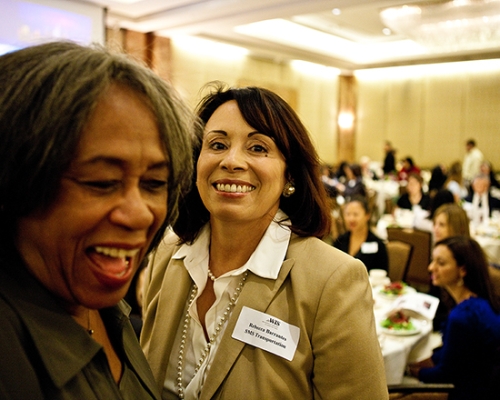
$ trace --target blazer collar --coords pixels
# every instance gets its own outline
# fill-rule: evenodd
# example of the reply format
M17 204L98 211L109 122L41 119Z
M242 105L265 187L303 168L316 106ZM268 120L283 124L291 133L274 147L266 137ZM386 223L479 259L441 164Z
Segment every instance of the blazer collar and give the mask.
M174 326L178 326L184 316L185 306L191 288L192 282L190 277L181 260L176 259L172 259L166 269L163 279L162 287L169 287L169 290L160 290L155 315L162 317L155 320L147 357L154 375L156 381L162 390L169 359L168 357L171 353L177 330L170 327ZM169 282L175 282L175 285L169 284Z

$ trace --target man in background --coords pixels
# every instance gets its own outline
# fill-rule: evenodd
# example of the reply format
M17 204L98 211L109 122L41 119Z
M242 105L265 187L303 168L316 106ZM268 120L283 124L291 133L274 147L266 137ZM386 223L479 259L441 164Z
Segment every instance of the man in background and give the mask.
M389 141L385 141L384 144L384 148L385 156L383 164L383 170L384 176L387 176L391 174L395 173L396 169L395 164L395 150L392 146L391 142Z
M480 167L482 162L484 158L483 153L476 147L476 143L474 139L469 139L466 143L466 153L463 161L462 170L462 174L464 181L465 186L469 189L472 181L474 177L480 173Z

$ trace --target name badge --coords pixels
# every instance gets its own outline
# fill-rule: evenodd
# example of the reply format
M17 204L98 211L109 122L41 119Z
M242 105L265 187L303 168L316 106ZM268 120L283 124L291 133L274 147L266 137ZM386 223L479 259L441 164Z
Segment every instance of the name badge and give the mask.
M364 242L361 247L361 252L365 254L374 254L378 252L378 243L376 242Z
M243 342L254 346L291 361L295 353L298 343L300 335L300 330L297 326L291 325L275 317L244 306L240 314L232 335L232 337Z

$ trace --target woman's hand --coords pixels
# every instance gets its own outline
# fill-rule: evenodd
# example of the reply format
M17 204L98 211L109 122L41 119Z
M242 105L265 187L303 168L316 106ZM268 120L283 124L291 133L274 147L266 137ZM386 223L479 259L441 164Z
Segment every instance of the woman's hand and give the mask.
M418 378L420 369L423 368L430 368L434 366L434 364L431 358L430 358L417 362L408 364L407 371L408 374L414 377Z

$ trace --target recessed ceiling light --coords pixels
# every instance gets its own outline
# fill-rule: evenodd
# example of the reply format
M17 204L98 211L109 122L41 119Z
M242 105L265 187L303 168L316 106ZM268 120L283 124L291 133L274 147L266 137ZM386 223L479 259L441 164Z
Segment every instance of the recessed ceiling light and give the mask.
M341 10L339 8L335 8L333 9L332 10L332 14L337 16L341 14Z
M392 34L392 31L388 28L384 28L382 31L384 35L388 36Z

